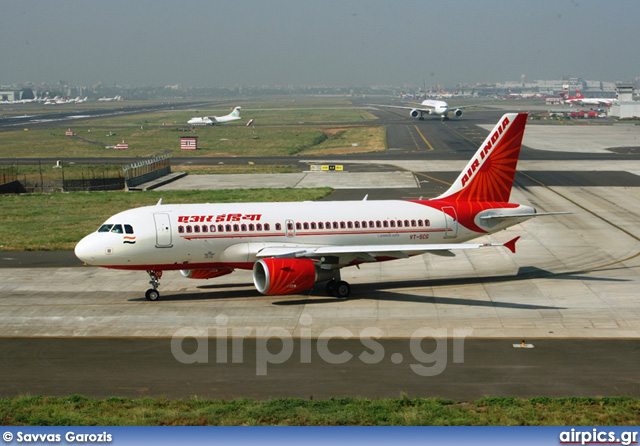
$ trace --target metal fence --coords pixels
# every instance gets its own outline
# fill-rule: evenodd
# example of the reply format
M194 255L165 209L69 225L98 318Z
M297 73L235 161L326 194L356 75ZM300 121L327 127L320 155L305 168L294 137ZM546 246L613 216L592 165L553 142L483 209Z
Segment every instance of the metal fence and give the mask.
M123 171L127 187L133 187L160 177L169 174L171 171L171 154L162 155L134 163L123 167Z

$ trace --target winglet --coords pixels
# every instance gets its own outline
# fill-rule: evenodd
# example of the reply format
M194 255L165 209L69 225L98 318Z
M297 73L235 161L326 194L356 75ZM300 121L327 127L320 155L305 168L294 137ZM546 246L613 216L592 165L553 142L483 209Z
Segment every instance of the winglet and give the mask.
M507 248L514 254L516 253L516 243L520 237L519 235L511 240L503 244L503 246Z

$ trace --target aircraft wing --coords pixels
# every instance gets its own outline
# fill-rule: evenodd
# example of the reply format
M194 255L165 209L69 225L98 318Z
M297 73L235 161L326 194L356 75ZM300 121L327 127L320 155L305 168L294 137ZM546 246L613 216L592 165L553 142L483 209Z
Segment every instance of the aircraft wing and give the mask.
M407 106L396 106L392 105L372 104L366 104L369 106L382 107L399 109L408 110L416 110L428 113L434 110L434 107L426 107L420 104L421 105L411 106L413 107Z
M496 247L503 246L515 253L515 244L519 236L505 243L468 243L446 244L408 244L386 245L353 245L331 246L291 247L267 247L257 252L257 257L262 258L270 257L287 258L307 258L316 259L331 256L346 256L363 261L375 261L379 257L407 258L412 255L431 253L439 255L450 256L454 255L451 251L457 250L474 249L485 247Z

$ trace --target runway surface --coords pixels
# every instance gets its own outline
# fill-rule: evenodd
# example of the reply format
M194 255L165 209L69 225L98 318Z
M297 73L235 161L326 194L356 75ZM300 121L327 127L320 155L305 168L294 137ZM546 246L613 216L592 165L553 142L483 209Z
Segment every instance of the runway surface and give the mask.
M302 295L278 297L261 296L254 290L249 272L239 272L207 282L190 281L175 273L166 273L161 282L162 301L150 303L143 299L148 279L143 272L110 271L77 266L70 253L59 254L0 253L0 339L2 396L25 394L151 395L271 398L285 396L324 398L331 396L438 396L464 400L490 395L533 396L640 395L636 370L640 362L640 301L637 297L640 281L640 200L637 156L611 152L551 152L524 147L511 201L535 206L539 211L573 211L572 215L541 217L486 238L493 243L521 235L516 255L496 249L462 254L452 258L425 256L343 270L343 277L352 284L352 300L328 299L319 288ZM396 188L339 188L329 199L360 199L368 193L369 199L430 197L438 194L451 182L488 132L477 124L493 124L503 111L467 112L461 120L419 122L385 112L380 115L388 125L388 153L334 158L325 161L344 160L352 173L409 178L415 186L399 182ZM171 337L207 335L208 362L183 365L171 350ZM244 339L244 355L234 364L229 344L227 362L217 360L221 346L215 337ZM258 366L288 342L294 353L280 364L268 364L266 376L257 374ZM428 365L433 373L443 364L441 353L446 352L445 368L429 378L410 366ZM359 358L364 353L384 352L379 362L367 363ZM346 351L354 358L339 364L326 360ZM363 348L362 333L376 340L381 347ZM438 344L432 337L448 339L447 347L428 357ZM183 349L193 353L196 340L186 339ZM535 346L531 349L513 348L524 339ZM464 347L455 348L454 339L464 339ZM465 360L453 361L462 350ZM306 345L310 356L300 355ZM333 186L336 177L325 177ZM331 354L320 355L325 346Z
M448 340L421 339L349 340L334 339L327 343L313 339L245 339L234 348L231 340L222 343L215 339L186 339L182 345L167 339L99 339L77 337L66 339L0 339L2 396L33 395L39 394L59 396L78 394L101 398L112 396L186 398L192 397L229 399L243 397L259 399L280 398L326 399L333 397L398 398L403 397L439 397L460 400L478 399L485 396L546 397L640 395L640 378L637 373L638 342L626 340L531 340L532 349L513 348L520 340L490 340L482 339ZM185 359L201 362L184 363Z

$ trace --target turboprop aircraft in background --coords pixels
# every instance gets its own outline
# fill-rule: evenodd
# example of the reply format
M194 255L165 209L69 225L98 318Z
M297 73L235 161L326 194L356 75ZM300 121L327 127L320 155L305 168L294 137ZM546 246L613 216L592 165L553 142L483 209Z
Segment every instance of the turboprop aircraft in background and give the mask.
M446 101L438 100L428 99L419 104L414 104L414 106L400 106L376 104L368 104L372 106L392 108L407 110L410 110L410 116L417 119L422 120L424 119L423 115L435 115L440 116L442 120L448 119L448 115L451 111L456 118L462 116L464 108L475 107L481 106L477 104L461 106L450 108Z
M350 295L350 285L339 277L341 268L369 262L388 261L425 253L450 256L457 250L504 246L515 253L516 237L504 243L467 243L473 239L497 232L536 216L556 213L538 214L533 207L509 202L514 177L527 117L527 113L513 114L503 116L449 189L432 200L404 200L276 203L198 204L161 204L128 210L112 216L95 232L82 239L74 249L77 257L88 264L115 269L148 271L151 287L146 293L147 300L158 300L159 280L165 270L180 270L185 277L196 279L210 279L231 273L236 269L252 270L254 285L259 292L268 295L282 295L306 292L318 282L326 282L326 292L342 299Z
M190 119L187 123L193 126L202 125L211 125L220 124L241 119L240 115L240 111L241 107L237 106L230 114L223 116L213 116L195 117Z

